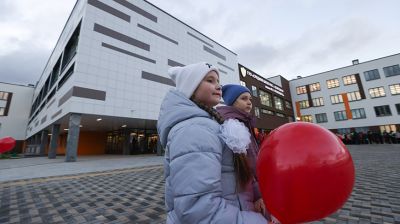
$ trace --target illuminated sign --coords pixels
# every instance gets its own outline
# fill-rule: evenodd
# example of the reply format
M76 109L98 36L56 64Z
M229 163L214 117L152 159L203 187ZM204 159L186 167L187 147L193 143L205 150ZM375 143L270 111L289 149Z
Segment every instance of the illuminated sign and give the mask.
M280 87L265 79L257 75L252 73L252 72L241 66L240 71L242 76L244 77L249 76L265 84L265 88L279 95L284 96L284 90Z

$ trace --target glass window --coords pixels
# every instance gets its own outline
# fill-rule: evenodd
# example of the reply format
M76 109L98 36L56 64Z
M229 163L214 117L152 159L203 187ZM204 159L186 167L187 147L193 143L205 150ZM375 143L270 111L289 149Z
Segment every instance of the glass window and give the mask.
M378 106L374 107L375 112L377 117L387 116L391 116L392 115L389 105L384 105L382 106Z
M246 83L244 81L240 81L240 85L244 86L245 87L246 87Z
M296 87L296 91L298 95L307 93L307 90L305 86L298 86L300 87Z
M258 87L252 86L252 94L253 96L258 97L257 88Z
M317 124L318 123L324 123L328 122L327 115L326 113L322 113L318 114L315 114Z
M321 90L320 87L320 83L318 82L316 83L314 83L309 85L310 89L310 92L320 91Z
M387 77L393 76L400 75L400 69L399 65L395 65L386 67L383 68L384 71L384 75Z
M4 116L5 114L5 108L4 107L0 107L0 116Z
M351 129L349 128L338 128L337 130L339 134L347 134L351 133Z
M396 109L398 114L400 114L400 104L395 104Z
M394 85L389 85L390 91L392 95L396 95L400 94L400 84L392 84Z
M8 98L8 94L10 93L6 92L0 91L0 100L7 100Z
M372 99L373 98L380 97L384 97L386 95L383 87L378 87L374 88L370 88L369 90L369 93Z
M366 118L366 116L364 108L361 108L357 109L353 109L351 110L352 114L352 118L355 119L362 119Z
M259 90L260 96L260 100L262 105L268 106L272 107L272 95L269 93L265 92L261 90Z
M355 84L356 82L356 78L354 74L353 75L343 76L343 79L344 85L348 85Z
M334 104L343 103L343 99L341 94L336 94L338 95L332 95L330 96L331 100L331 103Z
M375 70L372 70L364 72L364 74L366 81L374 80L379 79L380 79L379 71L377 69L373 69Z
M255 116L258 118L260 118L260 112L258 107L254 107L255 111Z
M280 98L276 96L274 96L274 98L275 108L279 110L284 110L283 105L283 100Z
M324 106L324 104L323 97L318 97L320 98L315 98L311 99L313 100L313 106L316 107Z
M261 108L261 113L267 114L270 115L274 115L274 112L270 110L262 109Z
M336 111L335 113L334 111L334 116L336 121L341 121L349 119L347 117L346 111Z
M312 115L302 115L301 118L301 120L307 122L311 122L312 124Z
M327 83L328 90L329 89L339 87L339 79L335 78L336 79L331 79L326 81Z
M281 117L285 117L285 115L281 113L276 113L276 116Z
M300 108L302 109L309 108L310 107L309 102L308 100L302 100L304 101L299 101Z
M292 107L291 102L287 101L285 101L285 105L287 109L292 109Z
M356 101L361 100L361 96L359 91L353 91L355 92L351 92L347 93L347 95L349 102L354 101Z
M397 128L396 130L396 125L384 125L380 126L380 131L383 133L385 131L389 133L392 132L390 131L396 132Z

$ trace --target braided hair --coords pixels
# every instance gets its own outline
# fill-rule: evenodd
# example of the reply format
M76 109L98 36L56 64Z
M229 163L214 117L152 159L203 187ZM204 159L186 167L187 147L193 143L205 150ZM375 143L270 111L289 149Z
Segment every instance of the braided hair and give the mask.
M246 155L244 154L233 153L234 168L235 172L236 180L240 189L240 190L244 190L247 184L251 179L253 175L252 175L251 171ZM220 125L224 122L224 118L218 113L218 111L211 107L209 107L202 103L197 101L192 97L191 100L200 108L204 110L209 113L211 117L215 119Z

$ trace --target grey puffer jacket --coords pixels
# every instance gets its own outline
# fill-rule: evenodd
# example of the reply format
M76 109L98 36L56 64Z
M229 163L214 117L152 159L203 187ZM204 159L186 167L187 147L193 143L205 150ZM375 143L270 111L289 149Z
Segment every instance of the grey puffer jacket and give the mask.
M161 143L166 150L164 165L165 177L165 200L167 211L167 222L176 224L185 223L225 223L229 224L242 223L267 223L266 219L259 213L251 211L242 211L237 195L232 152L219 137L220 131L220 125L210 117L208 113L201 109L181 93L172 89L166 96L161 106L157 127Z

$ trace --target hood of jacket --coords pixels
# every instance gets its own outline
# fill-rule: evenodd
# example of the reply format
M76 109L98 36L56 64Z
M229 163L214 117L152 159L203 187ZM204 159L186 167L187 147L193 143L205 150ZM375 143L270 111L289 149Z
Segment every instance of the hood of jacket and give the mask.
M205 117L210 118L210 115L205 111L197 106L194 102L189 99L182 93L176 90L170 90L166 95L161 105L160 110L157 126L158 133L160 137L161 146L166 147L167 142L167 138L171 129L177 124L183 121L196 117Z

